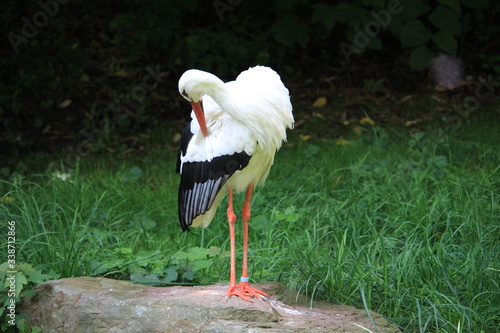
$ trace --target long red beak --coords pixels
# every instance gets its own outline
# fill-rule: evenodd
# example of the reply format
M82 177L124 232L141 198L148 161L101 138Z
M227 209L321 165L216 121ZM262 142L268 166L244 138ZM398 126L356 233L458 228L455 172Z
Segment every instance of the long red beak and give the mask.
M191 106L195 113L195 115L200 126L200 128L204 136L206 137L209 135L206 123L206 121L203 109L201 105L201 101L199 102L195 102L191 101Z

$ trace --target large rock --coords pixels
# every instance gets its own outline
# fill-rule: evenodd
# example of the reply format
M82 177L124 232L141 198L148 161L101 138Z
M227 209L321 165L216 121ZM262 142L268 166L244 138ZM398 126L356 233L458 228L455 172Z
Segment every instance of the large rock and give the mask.
M80 277L45 282L37 287L38 293L24 300L21 312L29 318L31 324L40 327L43 332L89 332L93 333L106 332L215 332L286 332L378 332L400 332L395 326L390 324L381 316L371 312L371 320L365 311L348 306L342 306L321 302L314 302L312 309L306 298L277 283L266 283L254 284L257 288L267 292L270 297L250 303L236 297L226 298L227 285L219 285L188 287L152 287L103 278Z

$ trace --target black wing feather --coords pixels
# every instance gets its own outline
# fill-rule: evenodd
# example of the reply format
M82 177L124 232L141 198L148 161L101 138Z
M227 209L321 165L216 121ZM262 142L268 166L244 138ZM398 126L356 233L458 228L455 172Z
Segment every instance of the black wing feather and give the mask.
M185 155L187 150L188 145L193 135L191 131L191 123L189 123L185 128L181 136L179 150L178 150L176 166L176 173L180 173L181 160L180 157Z
M181 180L178 193L178 213L181 226L184 231L188 230L193 221L196 217L205 213L210 209L218 193L222 188L226 182L236 171L241 170L247 166L251 157L245 151L237 153L216 157L210 161L192 162L186 162L182 164ZM181 145L179 155L184 157L187 146L183 149L183 141L181 137ZM179 160L179 170L180 172L180 158Z

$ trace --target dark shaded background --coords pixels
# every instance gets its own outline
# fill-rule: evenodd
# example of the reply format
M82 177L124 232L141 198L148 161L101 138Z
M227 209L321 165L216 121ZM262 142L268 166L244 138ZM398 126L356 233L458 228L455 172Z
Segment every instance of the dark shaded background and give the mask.
M439 30L431 19L431 13L439 6L456 11L460 30L453 38L457 46L426 41L425 45L436 55L443 53L450 47L463 62L469 82L481 75L497 77L500 70L500 9L496 1L449 0L431 1L423 0L401 1L404 11L392 17L388 26L375 33L368 46L363 48L348 63L339 46L342 42L355 45L357 28L363 29L375 17L370 13L388 9L390 1L379 0L337 1L215 1L181 0L165 1L114 0L102 1L61 0L57 7L55 0L2 1L1 22L2 26L0 100L0 147L4 162L33 151L56 151L61 148L82 149L96 153L108 150L123 137L145 133L155 125L177 129L185 125L189 109L177 93L177 80L186 69L197 68L209 71L226 80L234 79L240 71L257 64L270 66L279 72L291 92L298 122L311 113L311 105L317 97L328 96L330 101L338 96L351 100L370 95L375 99L383 95L399 98L414 94L435 94L426 70L411 70L410 56L418 46L418 36L403 35L402 30L411 20L418 20L434 35ZM408 119L410 115L392 107L391 114L379 118L390 123ZM335 126L347 116L333 107L327 110L329 126ZM469 96L475 87L466 84L450 94ZM26 25L36 19L40 26L34 30ZM13 47L19 40L13 34L27 39ZM87 147L77 147L84 140Z

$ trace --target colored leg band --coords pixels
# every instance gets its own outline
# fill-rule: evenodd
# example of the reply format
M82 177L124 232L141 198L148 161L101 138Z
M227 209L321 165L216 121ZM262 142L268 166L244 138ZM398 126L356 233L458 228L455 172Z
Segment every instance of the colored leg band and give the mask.
M248 277L244 278L246 277L241 277L240 280L242 282L249 282L249 278Z

